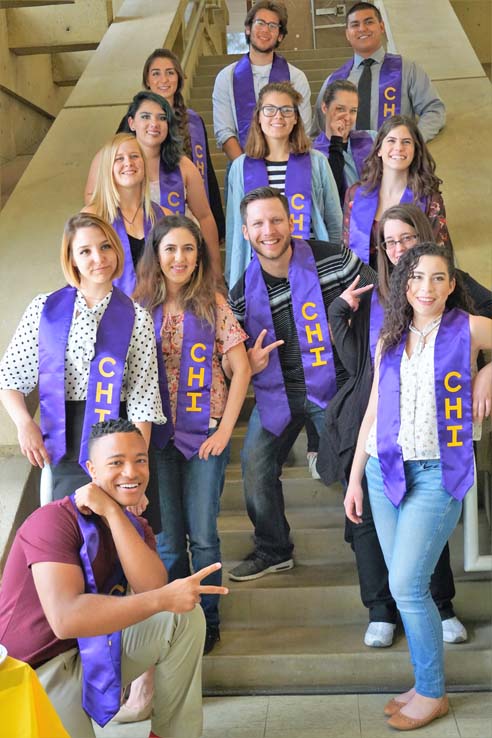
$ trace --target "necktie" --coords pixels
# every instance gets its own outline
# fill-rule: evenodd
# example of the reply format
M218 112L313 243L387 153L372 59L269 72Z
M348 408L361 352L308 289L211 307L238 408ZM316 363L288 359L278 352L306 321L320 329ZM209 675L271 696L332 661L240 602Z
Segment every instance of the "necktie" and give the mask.
M359 104L356 125L356 129L361 130L371 130L370 119L371 97L372 74L371 67L375 62L373 59L369 58L362 61L363 70L358 83Z

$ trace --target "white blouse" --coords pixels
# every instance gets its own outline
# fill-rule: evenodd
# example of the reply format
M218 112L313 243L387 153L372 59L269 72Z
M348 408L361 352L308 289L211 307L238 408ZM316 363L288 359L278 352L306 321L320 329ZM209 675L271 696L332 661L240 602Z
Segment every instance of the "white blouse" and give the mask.
M157 361L154 328L150 314L135 302L135 321L126 359L120 400L126 401L128 418L134 422L150 421L160 424L167 422L163 414L158 384ZM81 293L77 291L72 321L65 353L65 400L70 401L86 400L91 360L94 358L97 329L111 298L112 291L90 309ZM13 389L28 395L38 384L38 338L41 316L48 294L40 294L29 304L0 363L0 389Z
M434 371L434 347L438 331L434 331L428 338L422 350L414 350L410 359L404 349L400 367L400 427L397 442L402 449L403 460L440 459L440 454L437 424ZM377 458L377 421L375 420L369 432L366 444L366 453ZM473 440L479 440L481 431L481 424L473 424Z

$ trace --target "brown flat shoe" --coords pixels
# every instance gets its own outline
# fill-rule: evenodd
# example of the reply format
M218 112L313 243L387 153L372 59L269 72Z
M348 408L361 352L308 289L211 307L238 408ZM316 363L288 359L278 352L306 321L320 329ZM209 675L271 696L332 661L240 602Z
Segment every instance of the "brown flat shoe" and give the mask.
M384 713L387 717L391 717L403 707L407 703L405 702L399 701L395 698L390 699L384 707Z
M419 719L415 719L402 714L401 709L390 718L387 724L393 728L401 731L405 731L417 729L427 725L436 719L445 716L449 711L449 705L448 698L445 694L440 700L435 709L425 718Z

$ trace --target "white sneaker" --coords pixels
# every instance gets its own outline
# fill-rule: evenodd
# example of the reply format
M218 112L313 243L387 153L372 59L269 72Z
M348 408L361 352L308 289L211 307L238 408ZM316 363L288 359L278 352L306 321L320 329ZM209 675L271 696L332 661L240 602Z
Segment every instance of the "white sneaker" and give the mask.
M380 648L390 647L392 645L396 626L395 624L384 622L370 622L366 631L364 638L365 645L369 647Z
M320 475L318 473L316 467L318 452L307 452L307 461L309 470L311 475L313 479L318 480L320 479Z
M443 635L443 641L447 643L459 643L466 642L468 637L466 629L459 619L456 616L442 621Z

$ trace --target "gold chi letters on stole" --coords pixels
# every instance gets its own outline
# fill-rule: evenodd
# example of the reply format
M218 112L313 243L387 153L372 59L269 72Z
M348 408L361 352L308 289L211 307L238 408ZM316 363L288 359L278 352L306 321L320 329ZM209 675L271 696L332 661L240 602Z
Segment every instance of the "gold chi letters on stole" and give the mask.
M104 421L106 416L112 411L110 410L96 405L103 404L111 405L112 401L113 387L113 383L99 380L98 379L96 387L96 396L95 400L96 406L93 411L98 414L99 421ZM99 361L98 370L99 375L105 379L114 377L115 373L111 368L108 372L105 368L106 363L115 366L116 362L115 358L109 357L104 357Z
M291 211L290 220L296 231L291 236L295 238L303 238L302 234L304 227L304 212L299 212L296 217ZM305 196L299 193L293 195L290 199L290 206L292 210L298 211L303 211L305 207ZM302 203L297 204L299 200Z
M456 420L462 420L462 397L458 395L451 398L445 397L445 417L446 421L452 420L451 415L453 412ZM458 439L458 431L463 431L463 424L458 425L446 425L446 430L451 433L451 440L445 444L449 447L463 446L463 442ZM462 384L450 385L450 378L461 379L461 374L455 370L447 373L444 379L444 388L450 393L458 393L462 388Z
M191 365L188 370L187 386L193 388L194 381L198 383L197 387L201 388L204 386L205 376L205 367L198 367L198 371L195 372L193 367ZM202 412L203 408L197 405L198 398L202 397L203 392L193 391L189 391L185 394L190 398L191 404L184 409L188 412ZM202 363L206 361L206 355L197 355L197 350L200 349L204 352L206 351L206 346L202 343L196 343L191 347L190 354L191 360L197 363Z
M395 115L396 107L395 103L396 95L396 90L394 86L390 86L384 89L384 100L383 117L386 118ZM390 101L391 104L389 104L385 101Z
M319 321L312 326L309 323L305 325L306 336L309 344L312 344L316 337L318 345L311 347L309 351L315 355L315 359L311 365L314 367L326 365L327 361L321 358L321 354L325 351L325 347L323 344L326 339L323 335L321 326ZM315 303L311 302L305 302L302 306L302 316L307 321L314 321L319 317L317 312L308 313L307 309L310 308L316 309Z

